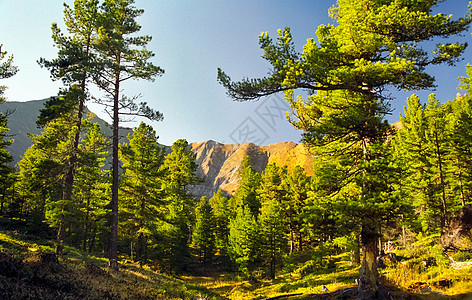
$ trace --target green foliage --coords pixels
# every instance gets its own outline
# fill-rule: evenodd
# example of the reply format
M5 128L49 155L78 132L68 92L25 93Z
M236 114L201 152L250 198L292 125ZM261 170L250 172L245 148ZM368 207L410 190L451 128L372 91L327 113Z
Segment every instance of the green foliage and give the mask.
M228 198L224 196L222 191L219 189L209 200L214 215L215 223L214 234L215 232L215 245L219 252L220 256L226 257L227 253L228 241L229 230L230 210L228 206Z
M7 134L9 130L7 126L8 121L6 115L0 112L0 198L0 214L3 214L4 210L4 205L11 188L15 180L14 170L10 164L13 160L13 158L7 149L13 142L12 137ZM18 69L17 67L13 65L13 55L7 56L7 52L2 50L3 45L0 43L0 79L5 79L13 76L17 73ZM0 84L0 104L5 101L5 97L3 95L7 87Z
M299 251L303 251L303 244L304 236L308 234L307 221L306 223L308 211L310 206L308 201L309 197L311 178L306 174L304 169L298 165L293 168L292 173L287 175L283 183L286 194L284 202L282 205L286 218L289 223L290 233L291 252L295 249Z
M106 241L104 239L109 211L107 207L110 190L109 172L103 169L105 164L105 160L108 154L108 143L107 139L102 133L98 124L92 124L84 119L84 127L87 129L86 134L78 148L77 165L74 183L73 194L73 198L77 204L77 216L74 223L82 239L82 250L92 252L97 245L103 245Z
M378 97L374 95L388 85L403 89L420 89L432 86L434 79L426 71L426 65L444 63L453 64L464 51L466 44L453 43L439 44L429 53L421 48L425 41L438 37L447 37L463 32L471 21L470 12L466 17L452 20L450 16L442 14L432 15L432 8L439 1L415 1L410 4L402 1L366 1L342 0L330 10L330 17L335 21L335 25L320 25L316 33L318 41L309 38L301 53L296 53L292 36L288 28L278 31L278 38L275 43L267 33L262 33L259 42L264 52L263 57L273 66L268 77L257 79L245 79L240 82L233 82L222 70L218 70L218 79L233 99L242 101L257 98L277 92L301 88L320 91L342 90ZM304 103L296 102L304 108Z
M124 174L122 178L121 187L122 194L121 215L122 220L121 225L129 240L137 245L136 259L141 262L145 262L145 256L147 245L147 240L156 224L155 219L160 213L161 208L163 204L163 194L162 187L163 173L162 168L164 161L165 149L158 144L155 129L141 121L139 126L134 130L133 134L128 136L129 144L123 144L121 147L121 159L123 163Z
M153 81L155 77L163 74L163 70L153 64L150 60L155 54L146 48L147 44L151 41L151 36L138 36L141 27L136 20L144 11L133 6L134 0L105 0L100 7L94 25L97 34L92 46L97 62L93 69L93 81L105 94L105 98L100 98L99 103L105 105L107 110L111 111L110 115L113 121L112 162L111 214L109 252L111 267L117 270L118 248L119 166L119 133L120 115L142 116L157 121L162 120L162 114L151 109L143 102L138 105L134 102L139 96L129 98L122 94L122 83L127 80L134 79L141 79Z
M13 76L18 72L18 68L17 67L13 65L13 55L7 56L8 55L8 51L2 51L3 44L0 44L0 79L4 79L9 78ZM4 96L3 95L7 87L2 85L0 85L0 103L4 102L5 100Z
M202 197L199 203L196 208L196 220L192 235L192 239L193 244L197 247L202 258L203 263L210 261L214 253L215 245L215 229L216 225L214 213L209 201L206 197Z
M13 143L13 139L7 135L9 130L7 126L8 122L6 116L0 113L0 214L3 214L4 210L4 205L6 201L7 197L11 192L10 190L13 185L15 180L15 176L14 169L11 165L13 158L7 149L7 147Z
M250 209L246 205L242 205L237 208L235 217L230 220L229 226L228 247L228 251L232 260L235 264L240 272L247 276L249 276L253 270L257 267L260 257L260 233L258 224Z
M400 194L393 189L392 169L389 163L391 156L385 144L391 129L384 117L389 111L388 87L408 90L434 87L434 78L426 72L426 66L445 63L454 64L466 48L466 44L437 44L430 55L425 49L425 42L437 37L447 37L464 32L472 21L471 11L466 17L454 20L442 13L432 14L432 9L439 1L406 1L340 0L329 12L331 18L335 21L335 25L320 25L316 33L318 41L309 38L301 53L297 52L289 29L279 30L277 41L273 41L267 33L262 33L258 42L264 51L263 57L272 65L268 77L233 82L222 70L218 68L218 80L226 89L229 96L238 101L255 99L283 91L297 119L292 121L292 125L304 131L303 141L309 145L316 156L326 156L327 175L335 180L320 180L321 186L316 188L328 202L334 202L334 211L341 215L349 216L337 220L353 220L362 226L362 245L372 253L364 254L363 266L360 270L360 290L370 295L377 289L377 272L366 265L375 265L376 239L375 228L379 228L380 223L399 214ZM435 152L439 171L442 208L441 227L445 224L447 213L442 155L444 150L439 147L441 138L436 130L431 135L436 143ZM302 96L293 98L294 89L304 89L311 92L305 100ZM441 127L439 120L435 123L436 129Z
M259 227L259 233L261 241L261 258L270 278L275 279L276 271L281 267L283 260L283 256L286 251L287 243L286 221L285 221L281 203L275 198L264 201L261 209L261 213L258 221Z
M195 162L195 155L188 147L188 142L184 139L179 139L171 145L172 152L165 157L162 169L164 175L163 186L165 208L164 206L163 221L165 224L162 229L158 229L155 237L159 239L163 238L167 243L160 245L162 254L170 263L171 269L178 272L185 270L188 267L189 255L190 230L195 221L194 216L194 201L185 188L190 184L195 183L199 180L195 175L197 166Z
M234 197L230 205L231 209L235 212L237 208L242 205L247 206L250 210L253 216L258 216L261 205L260 200L257 195L257 189L259 188L261 180L261 175L252 168L250 164L250 158L251 157L247 156L243 159L240 170L240 175L239 186L235 193Z
M461 262L470 261L472 258L472 254L470 252L464 251L457 251L457 252L453 254L452 258L456 261Z
M433 232L444 227L447 219L455 211L469 202L471 175L469 160L472 147L472 141L468 133L470 114L470 96L467 94L442 104L435 99L434 95L430 95L428 103L422 105L417 95L412 95L407 101L408 107L404 109L405 116L401 116L402 127L398 132L394 140L396 161L402 170L401 186L406 196L418 213L417 226L421 226L422 230Z
M46 215L51 225L57 228L59 220L63 215L71 213L64 211L62 207L70 202L62 198L63 184L62 177L65 172L66 167L66 163L71 154L71 145L74 134L71 122L63 118L59 118L50 122L45 128L44 132L40 135L36 136L31 136L33 140L33 144L25 153L22 159L18 164L20 169L18 188L21 194L27 197L27 202L24 210L31 211L40 218L34 222L40 222Z

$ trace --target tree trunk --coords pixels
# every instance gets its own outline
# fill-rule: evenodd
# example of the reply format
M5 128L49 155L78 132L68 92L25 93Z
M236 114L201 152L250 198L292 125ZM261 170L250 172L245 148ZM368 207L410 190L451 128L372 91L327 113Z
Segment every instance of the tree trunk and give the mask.
M378 236L375 230L375 226L367 224L363 224L361 233L362 249L362 262L361 267L359 271L359 285L358 289L359 293L358 299L375 299L378 289L378 277L376 256L378 251L377 246L377 242Z
M91 253L93 249L95 242L96 235L97 229L96 225L93 229L93 231L90 237L89 244L88 252Z
M89 213L90 201L91 200L87 199L87 205L86 214L84 222L84 226L83 231L84 231L83 240L83 251L85 252L87 248L87 242L90 228L89 227Z
M461 199L461 203L464 208L465 205L465 198L463 189L462 176L462 170L459 164L459 179L458 177L459 183L460 193Z
M118 239L118 200L119 178L119 159L118 155L119 145L119 94L119 72L115 76L114 102L113 107L113 130L112 153L112 188L111 211L111 220L109 246L109 267L113 269L118 269L117 245Z
M67 212L69 209L68 203L72 200L73 186L77 160L77 153L80 137L82 121L85 98L86 78L86 73L85 73L81 82L80 88L83 94L79 98L78 109L76 119L76 126L77 130L74 137L74 141L71 156L69 160L69 164L67 172L65 176L64 182L63 201L65 201L65 204L63 204L63 212ZM67 221L64 214L62 214L58 231L56 239L57 246L56 247L56 255L62 255L64 233L64 229L67 225L66 223ZM87 51L89 46L87 45Z
M445 191L445 186L444 173L442 167L442 158L439 146L439 141L437 131L434 132L436 147L436 153L438 161L438 165L440 178L440 183L442 194L441 201L442 199L442 204L441 225L441 229L445 229L444 228L446 224L448 212L447 211L447 205Z
M294 237L294 233L292 227L290 230L290 253L294 253L295 244Z
M298 243L298 251L301 251L299 252L303 251L303 237L302 232L303 231L299 230Z

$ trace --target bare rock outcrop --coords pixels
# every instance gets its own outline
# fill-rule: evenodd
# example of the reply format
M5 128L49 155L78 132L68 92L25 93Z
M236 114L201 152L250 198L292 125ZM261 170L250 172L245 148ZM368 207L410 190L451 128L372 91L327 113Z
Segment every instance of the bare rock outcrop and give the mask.
M312 175L312 159L303 145L298 145L292 142L284 142L276 143L266 146L259 146L252 143L240 144L222 144L211 140L204 142L191 144L191 149L196 155L196 161L199 166L196 175L204 180L202 183L191 187L189 191L197 197L205 196L210 197L219 189L220 189L228 194L232 195L239 185L239 177L242 162L245 156L251 157L251 164L257 172L262 172L268 164L273 162L280 166L287 165L289 171L297 165L303 166L308 174Z

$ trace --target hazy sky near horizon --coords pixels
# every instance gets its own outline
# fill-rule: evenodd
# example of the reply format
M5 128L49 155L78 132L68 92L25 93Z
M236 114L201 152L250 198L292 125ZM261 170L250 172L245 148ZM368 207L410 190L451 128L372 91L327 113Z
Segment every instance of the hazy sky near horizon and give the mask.
M220 67L235 80L266 75L270 66L261 58L262 52L258 43L259 33L267 31L274 39L279 28L290 27L298 50L302 48L308 38L314 38L318 24L334 23L328 16L328 9L335 4L335 0L240 0L236 1L222 0L135 0L135 6L146 11L137 20L142 27L141 34L151 35L154 39L147 47L156 54L152 61L165 70L165 74L153 82L133 81L125 84L123 92L129 96L141 94L144 101L164 114L164 120L160 122L145 121L156 129L160 143L169 145L179 138L184 138L191 142L200 142L211 139L225 144L251 142L264 145L282 141L300 142L300 132L293 129L285 119L284 112L288 108L282 95L274 95L255 102L234 102L226 94L224 89L216 80L217 68ZM14 63L21 69L13 78L1 80L0 84L8 86L6 93L7 101L23 101L43 99L57 94L62 83L51 81L48 70L40 68L36 61L41 57L52 59L58 53L51 40L51 24L56 21L64 31L62 1L50 0L0 0L0 42L5 50L14 55ZM472 50L468 49L463 60L454 67L431 67L431 72L436 76L438 88L435 92L442 102L453 99L458 91L456 77L465 75L465 65L472 62ZM463 16L467 9L468 0L448 0L436 7L438 11L458 17ZM395 99L391 104L395 110L388 120L396 121L411 92L394 92ZM109 121L108 117L99 106L88 104L90 108L101 117ZM424 102L431 91L419 91ZM472 43L471 34L467 33L461 39ZM134 127L138 123L124 123L123 126ZM73 0L66 0L66 4L73 5Z

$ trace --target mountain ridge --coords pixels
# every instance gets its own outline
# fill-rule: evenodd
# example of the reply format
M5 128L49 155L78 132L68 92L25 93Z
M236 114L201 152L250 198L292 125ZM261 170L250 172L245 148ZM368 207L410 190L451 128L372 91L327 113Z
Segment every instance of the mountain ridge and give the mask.
M253 143L237 144L224 144L211 140L201 142L195 142L188 145L195 155L198 168L196 172L198 177L205 180L201 183L189 187L189 191L197 197L205 196L210 197L219 189L230 195L237 189L239 182L239 174L242 161L246 155L250 156L252 167L258 172L262 172L269 163L275 163L280 166L287 165L289 171L296 165L303 166L308 174L312 175L312 159L303 145L292 142L283 142L275 143L265 146L259 146ZM47 99L20 102L8 101L0 105L0 112L12 112L8 117L9 134L13 135L15 142L8 148L14 158L14 165L18 162L27 149L31 146L32 142L28 134L40 134L43 129L36 126L36 120ZM85 114L92 118L92 122L99 123L106 136L111 136L110 125L87 109ZM121 127L120 135L125 138L133 129ZM169 154L171 147L163 145Z

